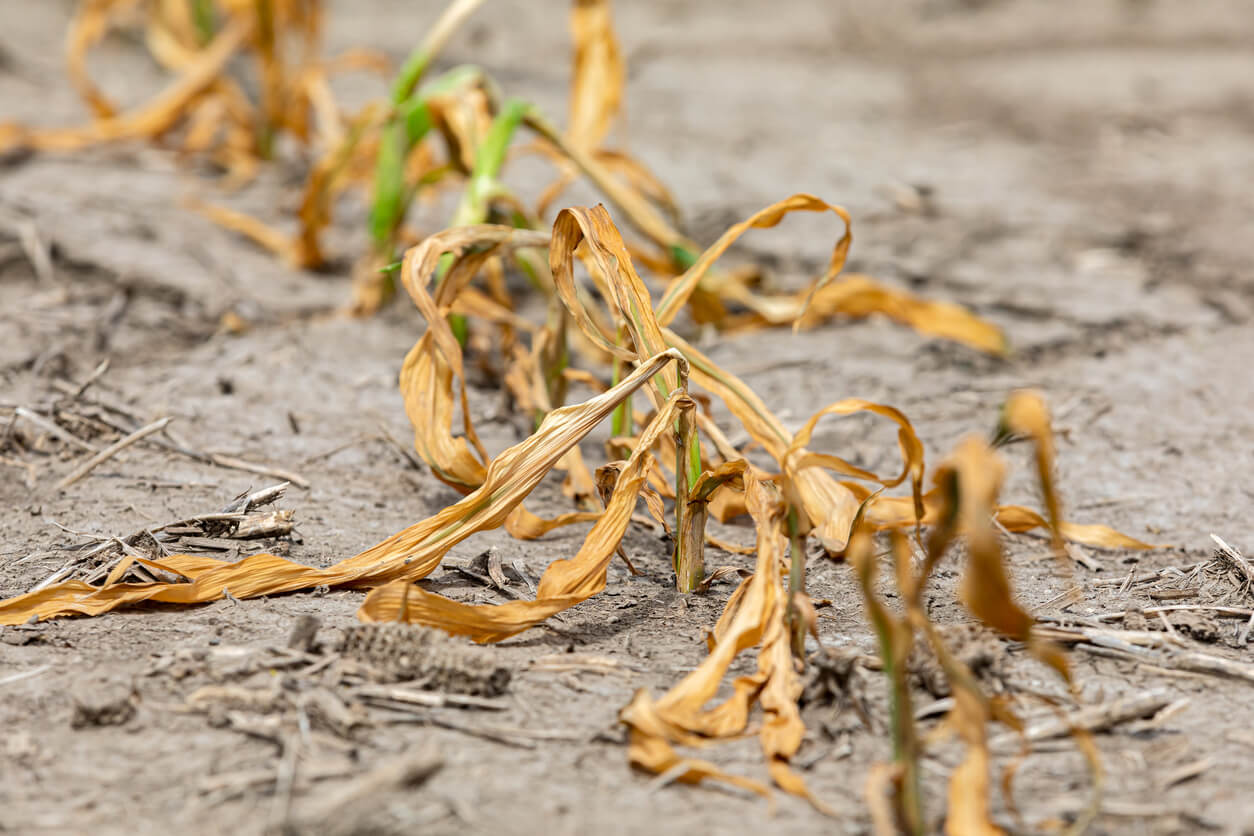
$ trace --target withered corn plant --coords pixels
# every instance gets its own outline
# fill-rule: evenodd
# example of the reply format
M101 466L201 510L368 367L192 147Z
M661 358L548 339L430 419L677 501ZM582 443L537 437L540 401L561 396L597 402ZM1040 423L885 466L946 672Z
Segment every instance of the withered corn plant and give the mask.
M729 243L750 227L774 226L781 214L799 207L775 208L746 221L705 252L677 228L675 200L657 178L629 154L605 145L621 105L626 70L614 31L609 0L574 0L570 19L574 56L567 126L563 132L533 106L502 96L500 85L474 66L455 67L430 78L436 59L456 31L482 4L482 0L452 0L395 74L389 94L348 115L333 98L328 78L346 70L386 71L387 61L368 50L355 50L327 60L320 55L322 12L320 0L82 0L67 37L67 60L71 78L95 117L88 125L62 130L0 123L0 152L15 148L64 153L102 142L153 142L217 162L228 174L228 184L245 183L275 152L278 136L291 136L314 161L301 196L294 234L216 203L192 201L192 206L219 224L240 232L299 268L325 268L329 262L320 239L341 196L358 191L369 205L369 246L354 270L352 310L371 313L391 297L395 280L388 269L399 251L422 238L407 225L411 204L424 193L458 186L462 193L449 227L488 222L541 229L543 214L575 177L584 176L644 240L629 249L662 282L684 274L694 285L662 302L661 312L668 321L679 298L693 320L728 331L769 326L808 327L834 317L888 316L917 330L995 353L1007 349L1002 332L956 305L922 300L855 274L818 283L802 294L760 294L745 270L719 270L715 264ZM122 109L92 80L85 61L90 48L115 27L139 27L154 58L174 76L165 90L143 105ZM553 161L559 175L530 208L502 184L501 172L511 153L537 151ZM546 296L553 291L543 258L518 257L533 286ZM520 127L535 137L526 149L510 143ZM497 305L514 306L499 283L493 295ZM816 208L835 210L848 225L844 210L814 201ZM631 409L623 407L615 424L622 429ZM465 337L462 315L453 314L454 327ZM554 322L554 334L563 333L565 323Z
M666 190L629 156L604 147L625 76L605 0L576 1L571 21L577 48L569 125L562 133L530 104L506 97L477 67L458 67L428 78L436 55L479 0L456 0L406 61L386 98L345 119L325 90L330 65L317 59L318 5L311 0L98 0L84 4L70 40L72 75L98 118L86 128L59 131L0 128L0 144L63 151L100 141L155 140L178 130L185 149L213 149L240 179L273 152L276 134L317 130L319 152L303 196L298 234L291 236L216 206L203 210L308 268L324 261L319 239L338 195L355 186L370 194L370 246L355 288L358 310L375 310L398 282L428 324L400 368L400 389L419 455L462 499L357 555L320 569L264 553L233 563L192 555L133 560L178 581L139 583L115 571L100 585L67 580L0 603L0 623L105 612L142 601L188 604L330 586L365 589L361 620L418 622L482 642L503 641L600 592L639 502L672 535L675 584L684 593L708 588L706 522L749 515L756 529L753 572L739 584L710 633L707 659L661 697L641 689L622 710L633 765L685 781L722 780L768 795L769 787L678 750L743 736L755 708L761 713L758 738L772 783L830 813L789 764L802 742L800 659L814 612L806 593L806 545L811 538L857 573L889 681L894 762L873 772L870 799L876 823L918 834L926 828L906 664L918 638L931 647L955 690L950 725L966 745L966 757L949 778L949 832L995 832L989 812L987 725L1015 722L949 651L922 604L929 579L953 542L965 542L966 566L960 597L973 616L1068 676L1062 654L1034 636L1032 618L1014 602L995 526L1014 532L1046 527L1055 538L1130 549L1147 546L1104 527L1063 522L1051 478L1053 451L1047 411L1038 397L1020 393L1007 402L996 441L1032 438L1046 512L998 504L1002 465L993 447L975 439L960 446L927 483L923 445L902 411L853 397L826 405L792 433L745 382L721 368L674 330L680 315L728 329L773 326L808 327L834 317L885 314L918 330L995 352L1005 348L1001 332L955 305L924 301L842 272L852 237L846 210L808 194L793 195L734 225L705 251L674 229ZM525 540L579 522L593 524L576 554L546 567L533 600L478 606L451 600L419 585L454 546L479 532L500 527ZM742 272L718 270L717 261L747 231L774 227L792 212L830 213L840 222L827 267L797 294L763 294ZM142 12L151 48L178 78L156 101L122 115L85 74L82 55L121 14ZM536 422L533 435L492 457L478 438L468 400L465 366L474 353L491 357L513 405ZM885 477L810 446L820 420L859 413L874 414L896 425L903 468ZM533 134L534 149L555 161L558 178L531 210L501 182L519 130ZM456 183L462 191L449 228L424 237L407 232L408 209L422 190ZM575 176L586 176L648 245L629 245L603 206L562 208L549 229L539 218ZM872 535L889 531L895 583L905 611L893 613L878 599ZM543 323L520 317L502 279L509 268L524 272L548 303ZM523 502L554 471L574 509L547 520L533 514ZM751 463L697 399L717 399L764 455ZM250 103L225 68L241 53L255 58L262 99ZM712 703L734 659L756 647L757 670L734 681L731 697ZM612 434L598 468L588 464L587 434L608 419ZM566 404L572 382L594 391L583 403ZM908 532L914 531L923 559L916 569ZM635 265L647 265L660 287L647 285ZM302 48L294 65L285 60L293 37ZM637 411L633 394L643 391L649 408ZM404 247L398 270L382 272Z
M966 543L968 567L960 596L974 616L1003 634L1019 640L1065 675L1065 664L1056 650L1032 636L1032 619L1013 601L992 520L1011 532L1046 526L1057 535L1106 546L1146 547L1102 526L1073 527L1059 520L1052 485L1046 481L1047 518L1025 508L995 504L1002 471L995 453L984 442L968 441L934 474L934 488L924 491L923 448L906 417L892 407L854 399L839 401L814 414L797 434L789 433L756 393L666 327L698 284L698 273L681 274L655 305L606 209L568 208L559 213L551 234L499 225L464 226L431 236L405 254L400 281L429 325L403 363L399 385L415 429L415 447L438 478L465 494L462 500L351 558L321 570L265 553L234 563L187 555L138 562L186 580L172 583L129 583L114 575L103 587L70 580L0 603L0 625L70 614L97 614L142 600L192 604L231 595L244 598L327 585L370 589L358 615L366 621L406 620L491 643L513 636L601 591L638 501L674 531L676 583L686 592L701 585L707 514L726 518L748 512L757 527L756 570L736 589L710 635L708 659L659 699L641 690L619 715L630 730L630 758L639 768L678 775L681 780L723 779L767 795L767 786L681 754L674 747L742 736L755 704L763 714L759 738L773 783L827 810L789 765L803 738L797 637L810 607L803 589L805 538L813 535L831 555L846 555L861 580L892 684L896 768L888 777L899 822L917 832L923 820L917 787L917 747L903 681L907 646L919 634L933 647L955 687L954 726L967 744L967 758L951 778L949 822L988 824L986 724L992 719L1006 720L946 651L922 608L923 589L949 544L960 536ZM549 396L541 358L549 332L490 302L474 283L488 280L492 261L546 250L557 299L595 357L621 361L621 380L609 387L589 369L565 368L563 376L604 390L578 405L549 404L533 436L491 458L478 440L467 404L463 345L448 317L459 312L476 328L530 332L530 348L515 343L506 385L519 404L535 404ZM480 531L501 526L525 539L579 521L594 523L577 554L547 567L533 599L486 606L456 602L413 583L430 574L453 546ZM808 448L811 433L822 417L868 411L897 423L904 468L886 478ZM894 540L896 578L907 612L891 616L876 600L868 531L927 528L924 567L913 570L901 535ZM610 440L610 459L593 475L584 461L580 440L642 388L653 409L633 417L634 435ZM540 519L525 508L524 498L554 470L565 470L571 495L605 496L604 508ZM1030 396L1017 396L1006 405L1003 435L1036 437L1040 470L1047 477L1053 461L1044 406ZM775 473L748 462L714 422L694 407L696 389L718 399L773 461ZM708 708L736 655L757 647L758 672L737 679L731 697ZM768 208L768 214L812 207L814 199L800 196ZM908 481L910 495L886 498L877 491ZM790 549L789 581L780 573Z

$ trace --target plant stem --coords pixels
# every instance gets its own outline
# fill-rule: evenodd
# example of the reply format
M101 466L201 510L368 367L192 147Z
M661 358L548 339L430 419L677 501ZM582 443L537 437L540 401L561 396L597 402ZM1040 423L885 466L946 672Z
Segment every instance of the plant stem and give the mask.
M207 45L213 38L216 27L216 17L213 6L212 0L190 0L192 21L196 29L197 37L201 45Z
M876 563L868 536L855 534L847 551L847 558L857 573L866 610L877 636L885 674L889 682L890 724L893 743L894 760L900 769L900 783L896 800L901 827L912 836L923 836L924 820L919 781L919 750L908 683L906 664L914 643L914 633L908 617L900 617L888 611L875 593Z
M432 99L481 80L482 72L475 66L462 66L448 71L395 105L393 114L383 129L376 161L374 180L374 195L369 221L371 235L378 261L390 261L394 256L395 241L414 191L404 182L405 163L412 149L422 141L435 125L430 103Z
M899 809L905 831L913 836L922 836L924 829L918 762L918 743L913 722L913 712L905 666L906 660L885 647L892 639L885 640L881 637L881 653L885 668L885 674L890 678L890 714L895 760L902 769L899 803ZM904 630L900 625L893 625Z
M707 502L700 498L690 499L690 489L696 485L696 479L691 477L691 469L677 460L676 473L676 497L675 502L676 520L674 566L678 592L689 593L698 587L704 575L704 553L705 525L707 514ZM698 479L700 475L699 454L695 415L696 404L690 401L678 411L677 454L682 460L685 450L695 451L698 458Z
M526 116L528 126L546 140L553 144L577 166L584 174L626 218L634 226L656 243L673 253L678 249L696 250L696 246L670 225L653 206L636 192L622 183L595 157L568 143L558 130L534 108Z
M483 0L457 0L448 6L424 39L407 57L393 85L392 99L394 104L399 105L409 99L435 58L443 49L453 34L470 15L482 4Z
M632 399L629 395L612 413L612 437L621 438L630 436L633 428ZM624 371L625 363L621 358L614 357L612 364L612 385L616 385L621 379ZM626 343L627 330L624 325L619 325L615 344L622 346Z
M486 222L490 199L499 187L498 180L499 173L504 163L508 148L519 125L530 108L528 103L519 99L510 99L505 102L476 151L473 170L460 204L449 226L456 227Z
M282 114L282 83L280 49L276 31L273 0L255 0L254 5L256 17L256 35L262 70L262 92L261 123L258 133L258 155L263 159L270 159L273 153L275 135Z
M531 105L521 99L510 99L505 102L476 151L473 169L460 203L450 223L451 228L484 223L488 217L491 199L500 187L498 177L514 134ZM463 346L468 336L468 325L464 317L458 314L450 314L448 323ZM435 282L437 289L451 265L451 257L446 255L438 265Z
M806 563L805 546L806 538L800 529L799 516L796 507L789 507L787 520L790 542L789 592L786 619L791 639L792 653L798 658L804 658L805 650L804 643L807 626L798 607L797 598L805 592L805 579Z

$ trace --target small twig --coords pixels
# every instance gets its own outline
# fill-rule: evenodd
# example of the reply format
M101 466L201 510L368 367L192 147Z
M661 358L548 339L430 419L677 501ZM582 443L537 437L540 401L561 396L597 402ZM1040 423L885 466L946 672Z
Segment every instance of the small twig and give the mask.
M250 462L231 456L213 453L208 455L209 461L217 466L249 472L283 479L301 488L306 489L310 487L310 482L298 474L284 469Z
M172 419L167 416L151 423L137 430L93 456L57 483L53 489L61 490L75 483L87 475L98 466L121 451L146 437L162 430Z
M1254 665L1209 654L1192 651L1172 650L1165 646L1173 639L1160 633L1137 631L1117 631L1079 627L1081 628L1047 628L1041 634L1056 641L1071 643L1078 649L1101 655L1110 655L1124 659L1130 658L1166 669L1234 678L1254 683ZM1130 644L1129 640L1160 648L1157 652ZM1178 637L1173 643L1184 644Z
M1222 676L1254 682L1254 666L1244 663L1198 652L1186 652L1173 655L1166 660L1168 665L1193 672Z
M1076 730L1092 732L1105 730L1128 721L1155 714L1171 702L1169 695L1164 689L1117 699L1107 704L1084 707L1063 717L1046 719L1028 726L1022 733L1022 738L1031 743L1068 736ZM1018 733L1011 732L993 738L989 743L990 747L1014 745L1022 739Z
M81 556L66 561L63 565L50 575L30 589L30 592L36 592L60 581L69 576L87 557Z
M1158 610L1156 614L1163 624L1167 632L1176 640L1180 640L1180 637L1164 611Z
M80 398L90 386L100 378L110 368L110 361L106 357L77 388L74 392L70 394L70 402L74 401Z
M1078 585L1074 585L1054 597L1033 608L1033 612L1038 613L1044 612L1056 606L1060 609L1064 609L1084 599L1084 588Z
M691 765L685 760L681 760L670 768L659 774L648 783L645 790L645 795L650 795L668 786L685 774L691 769Z
M1148 597L1155 600L1176 600L1188 598L1197 597L1200 592L1200 588L1195 587L1187 589L1173 589L1153 590L1148 593Z
M366 685L358 688L354 691L355 696L368 700L381 700L431 708L438 708L447 706L473 708L489 710L505 710L509 707L507 703L494 699L466 695L419 690L392 686Z
M1249 618L1254 611L1248 608L1213 605L1188 604L1143 608L1138 611L1146 615L1155 615L1161 612L1168 613L1186 611L1208 612L1218 617L1229 618ZM1093 621L1117 621L1128 615L1131 610L1122 610L1094 614L1087 617ZM1040 616L1040 620L1049 621L1060 621L1065 619Z
M40 675L54 667L50 664L46 664L39 667L13 674L4 677L0 677L0 686L9 684Z
M255 463L224 454L204 452L193 447L168 428L165 433L166 438L150 438L149 442L165 449L178 453L194 460L229 469L234 469L287 480L301 488L308 489L311 484L302 477L283 469ZM86 403L90 403L121 416L136 424L139 420L134 413L122 405L95 397L81 399ZM131 428L122 422L98 415L101 422L119 431L130 432ZM53 386L68 394L72 394L77 390L71 383L53 380Z
M1083 566L1090 571L1099 571L1102 565L1086 551L1079 546L1070 542L1065 542L1064 547L1067 555L1075 562Z
M1210 768L1213 764L1213 758L1206 757L1181 766L1167 774L1163 779L1163 787L1170 787L1197 777Z
M51 381L51 386L59 391L85 403L97 406L138 423L139 419L130 408L113 400L102 397L98 394L88 397L78 390L81 388L68 381L58 379Z
M251 788L264 788L274 783L276 776L275 769L260 769L205 776L199 783L197 788L200 793L227 792L229 797L240 794ZM317 766L301 770L298 782L303 784L316 781L349 777L357 772L357 768L340 766Z
M335 446L328 450L311 455L299 462L297 466L304 468L316 462L332 457L338 453L369 441L376 440L382 440L380 436L361 435Z
M428 712L421 712L411 709L406 715L392 722L427 724L433 725L510 746L526 749L537 749L536 743L530 740L519 739L492 728L487 728L458 723L446 718L438 717Z
M57 280L55 269L52 262L49 246L44 242L35 223L31 221L19 221L15 226L21 246L31 265L38 279L43 283L55 285L60 284Z

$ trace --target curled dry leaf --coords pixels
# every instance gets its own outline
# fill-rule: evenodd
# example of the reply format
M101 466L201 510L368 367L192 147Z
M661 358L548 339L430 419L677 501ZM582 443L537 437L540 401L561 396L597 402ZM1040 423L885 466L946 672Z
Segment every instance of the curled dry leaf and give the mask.
M12 125L0 148L2 153L19 147L37 151L74 151L96 144L119 141L155 138L169 130L183 117L191 103L215 82L227 64L250 36L252 27L246 18L232 18L180 76L150 102L130 112L102 118L83 127L41 130Z
M570 20L574 52L567 133L571 142L582 148L593 149L599 147L607 135L621 105L626 72L618 43L613 30L611 9L609 0L574 0Z
M755 781L726 772L705 761L683 757L673 748L677 745L698 746L713 740L736 737L744 733L753 704L760 704L765 715L759 738L772 779L784 790L805 798L825 813L831 811L811 794L803 779L790 768L789 761L800 745L804 730L796 702L803 687L789 648L789 638L784 619L787 603L779 572L785 539L783 528L784 508L778 492L746 470L744 478L747 503L758 527L756 564L753 575L738 587L710 638L710 653L702 663L662 697L655 699L645 690L639 690L619 715L630 731L629 757L634 766L656 773L678 773L678 781L719 780L766 794L767 789ZM734 680L732 697L707 709L734 658L742 651L759 645L757 672Z
M71 614L97 615L125 605L146 601L187 604L218 600L228 593L239 599L324 586L378 587L397 580L413 581L430 574L453 546L477 532L500 526L565 453L611 412L627 396L668 365L684 362L678 352L667 351L642 364L616 387L581 404L551 411L534 435L501 453L489 465L482 485L459 502L351 558L324 569L305 566L271 554L258 554L233 563L190 555L174 555L158 561L138 560L146 566L186 578L186 583L119 583L100 588L78 581L56 584L0 603L0 624L21 624L33 616L42 619Z
M642 443L620 471L609 502L575 557L550 564L541 577L534 600L510 602L498 605L469 605L432 593L403 580L376 589L368 595L359 612L359 617L366 621L389 621L400 620L437 627L450 633L466 635L479 642L494 642L513 636L605 589L607 568L621 541L642 488L650 457L648 450L656 436L666 430L675 416L683 392L676 391L642 434Z

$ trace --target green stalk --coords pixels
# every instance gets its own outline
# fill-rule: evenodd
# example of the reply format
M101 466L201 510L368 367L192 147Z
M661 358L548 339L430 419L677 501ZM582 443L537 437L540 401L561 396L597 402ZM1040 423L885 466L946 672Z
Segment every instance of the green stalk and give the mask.
M925 833L919 771L919 746L913 722L913 711L909 689L905 658L900 658L888 647L893 641L881 635L881 655L884 662L885 672L891 682L890 703L891 730L894 748L894 758L901 768L901 782L899 801L899 809L905 831L913 836L921 836Z
M668 247L669 254L674 265L681 270L686 270L693 266L698 260L700 254L686 244L680 243L673 243Z
M485 222L488 214L489 202L499 187L497 178L504 163L508 148L517 129L530 107L528 103L519 99L509 99L503 105L477 150L473 170L460 204L453 217L450 226L455 227L481 223Z
M395 230L399 227L404 211L405 186L404 181L404 164L408 148L403 124L397 121L386 125L381 136L376 160L374 180L374 197L368 221L375 252L380 258L389 259L393 258L392 246Z
M537 134L552 144L562 153L570 159L619 211L622 216L649 238L672 253L676 250L694 250L696 246L675 229L649 202L621 182L601 163L590 154L568 143L560 131L537 110L533 109L526 117L528 126Z
M263 91L261 113L262 123L259 130L258 143L258 154L263 159L270 159L273 155L276 126L275 120L280 104L278 98L281 92L277 87L278 81L274 74L277 70L279 45L276 37L273 0L255 0L254 7L256 15L257 39L262 56L263 73L262 84Z
M192 20L196 29L197 37L201 45L207 44L212 40L216 30L216 18L212 0L190 0L190 8Z
M900 769L900 785L898 789L897 806L902 828L912 836L921 836L924 832L924 819L919 779L919 744L914 724L906 664L914 642L914 633L908 618L901 618L889 612L875 594L874 585L876 566L869 540L851 544L847 555L858 576L866 609L878 639L885 674L889 681L890 720L894 759Z
M614 411L612 415L612 435L617 438L622 438L630 436L633 429L632 399L629 395ZM621 358L614 357L612 364L612 385L616 385L621 379L624 371L625 363ZM627 334L625 326L620 325L617 332L616 345L621 346L625 344Z
M394 106L392 115L383 127L376 161L373 188L374 198L369 212L368 223L376 263L385 264L395 260L396 240L416 190L426 179L413 186L406 185L404 175L405 165L410 153L436 125L430 104L433 98L483 80L482 70L473 66L461 66L446 72ZM390 295L395 286L395 276L387 275L381 280L387 284L383 295Z
M413 195L404 182L404 166L411 150L424 139L434 126L435 122L430 105L432 99L483 79L481 70L473 66L461 66L448 71L409 97L395 104L392 116L383 129L374 177L374 201L371 208L369 223L376 254L382 260L391 260L396 236Z
M807 626L797 605L797 597L805 592L805 582L806 560L805 550L806 536L801 533L798 513L796 507L789 507L787 520L790 543L789 594L786 615L786 622L789 629L792 651L797 658L804 658L804 643Z
M394 82L392 94L393 103L399 105L410 98L437 55L441 52L453 34L468 17L482 4L483 0L456 0L449 5L433 27L428 32L426 37L407 57Z
M531 107L528 103L519 99L510 99L505 102L476 151L474 166L468 183L449 226L454 228L487 222L491 200L500 188L498 178L511 142L521 121ZM468 324L462 315L450 314L449 323L460 343L464 345L468 334ZM438 265L435 283L437 288L453 262L451 256L446 254Z

